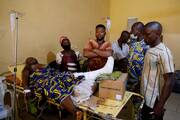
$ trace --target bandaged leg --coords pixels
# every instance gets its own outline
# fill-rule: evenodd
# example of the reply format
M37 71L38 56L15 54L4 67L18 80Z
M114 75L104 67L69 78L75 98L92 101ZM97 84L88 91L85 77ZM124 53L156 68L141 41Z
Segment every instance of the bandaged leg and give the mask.
M86 77L84 78L87 79L95 80L97 76L98 76L105 73L112 73L114 64L114 60L113 57L109 56L111 57L108 57L108 59L104 67L98 70L93 71L89 72L75 73L74 74L75 77L82 76L82 75Z
M85 76L85 80L83 81L78 85L74 87L74 97L71 98L77 102L81 102L86 100L89 99L89 98L92 94L93 93L92 88L95 82L96 77L97 77L102 74L107 73L112 73L114 64L114 60L113 57L108 57L107 63L106 63L104 67L98 70L93 71L89 72L79 73L74 73L74 75L75 77L82 76L82 75Z

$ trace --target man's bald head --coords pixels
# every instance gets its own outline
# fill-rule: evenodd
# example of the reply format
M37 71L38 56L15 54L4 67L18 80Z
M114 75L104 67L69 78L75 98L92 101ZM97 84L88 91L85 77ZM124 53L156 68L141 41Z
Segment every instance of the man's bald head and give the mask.
M151 22L150 22L145 25L144 32L144 38L146 39L144 39L147 44L151 46L149 47L154 47L159 44L162 40L162 34L161 36L162 32L162 26L159 22L155 21Z
M133 33L135 31L133 30L138 30L139 32L143 32L144 26L145 25L141 22L137 22L133 24L131 29Z
M155 21L151 21L153 22L150 22L145 25L145 29L151 29L152 30L159 35L163 34L162 33L162 26L159 22Z
M129 32L135 36L137 36L137 41L139 41L143 39L143 38L144 24L141 22L137 22L133 24L131 28L131 32Z
M132 27L133 28L138 27L136 28L143 29L144 28L144 24L141 22L137 22L133 24Z

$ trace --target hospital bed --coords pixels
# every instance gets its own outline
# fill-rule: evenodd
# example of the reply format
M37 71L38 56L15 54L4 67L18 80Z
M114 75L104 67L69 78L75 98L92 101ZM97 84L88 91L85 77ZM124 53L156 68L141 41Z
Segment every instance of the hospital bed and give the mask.
M119 101L110 99L103 99L103 100L97 96L90 96L92 97L88 100L80 104L79 107L82 111L83 109L83 120L95 119L100 120L134 120L138 119L138 117L140 109L142 109L144 101L143 97L141 95L131 92L126 91L123 99ZM134 100L138 101L138 102L135 108L134 104Z
M17 64L16 80L16 88L17 104L17 108L21 109L19 104L20 104L18 100L19 95L23 96L23 98L25 105L26 112L30 111L28 109L27 93L28 95L29 93L25 91L25 90L22 86L22 70L23 70L25 65L23 64L19 64L18 66ZM41 116L44 110L47 105L47 104L51 104L56 106L59 112L58 111L59 115L59 119L61 119L61 104L59 103L54 102L54 101L49 98L47 99L46 99L45 103L44 103L40 106L38 103L38 108L40 111L38 115L36 115L36 119L39 119ZM10 72L7 72L3 75L6 76L6 82L8 89L13 90L14 86L13 81L14 83L14 74L13 76L14 70L14 66L10 66L8 67L9 71ZM40 97L37 97L32 100L36 100L39 103L41 99Z
M142 96L138 94L131 92L126 91L124 96L123 99L124 100L119 101L107 99L103 100L103 102L102 103L102 99L97 96L91 96L90 99L82 103L77 105L77 107L81 109L83 112L83 120L87 120L91 118L96 119L101 119L112 120L110 119L117 120L124 120L129 119L127 120L135 119L132 117L136 117L137 118L138 111L142 108L144 101ZM24 66L23 64L17 66L17 74L16 72L17 78L17 83L16 90L19 95L20 93L24 95L24 100L26 104L27 102L26 97L26 92L25 94L24 89L22 86L22 80L21 76ZM53 102L53 100L49 99L47 99L46 104L43 105L50 104L51 104L56 105L59 111L59 119L61 119L61 104ZM132 108L126 109L130 106L132 106L134 97L140 101L136 113L132 110L135 110ZM7 80L7 82L6 82L10 89L14 86L13 85L12 81ZM44 108L42 107L39 115L37 115L37 120L42 115ZM12 66L10 66L8 67L10 72L13 73L14 67ZM131 118L128 118L130 112L132 113ZM26 105L26 109L28 112L27 104ZM125 115L129 114L128 115L128 116Z

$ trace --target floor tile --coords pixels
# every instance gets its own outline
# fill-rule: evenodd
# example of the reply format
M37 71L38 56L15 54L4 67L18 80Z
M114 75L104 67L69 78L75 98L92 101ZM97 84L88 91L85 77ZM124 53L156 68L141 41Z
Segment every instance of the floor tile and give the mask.
M173 93L172 93L170 97L169 97L165 106L165 107L167 110L176 112L177 110L177 108L179 104L180 99L179 101L180 97L179 99L179 94Z
M164 120L180 120L180 114L176 113L178 112L170 111L166 111L164 116Z

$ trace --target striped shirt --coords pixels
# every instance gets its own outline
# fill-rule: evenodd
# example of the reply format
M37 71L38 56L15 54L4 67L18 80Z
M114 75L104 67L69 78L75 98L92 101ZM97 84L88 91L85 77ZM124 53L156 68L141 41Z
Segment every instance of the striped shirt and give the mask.
M154 105L156 98L160 96L162 87L164 82L163 74L174 72L174 69L173 58L169 49L162 43L160 43L160 44L154 47L149 49L146 54L145 57L144 62L144 66L142 75L141 88L141 93L144 95L145 99L146 105L152 108L154 107Z

